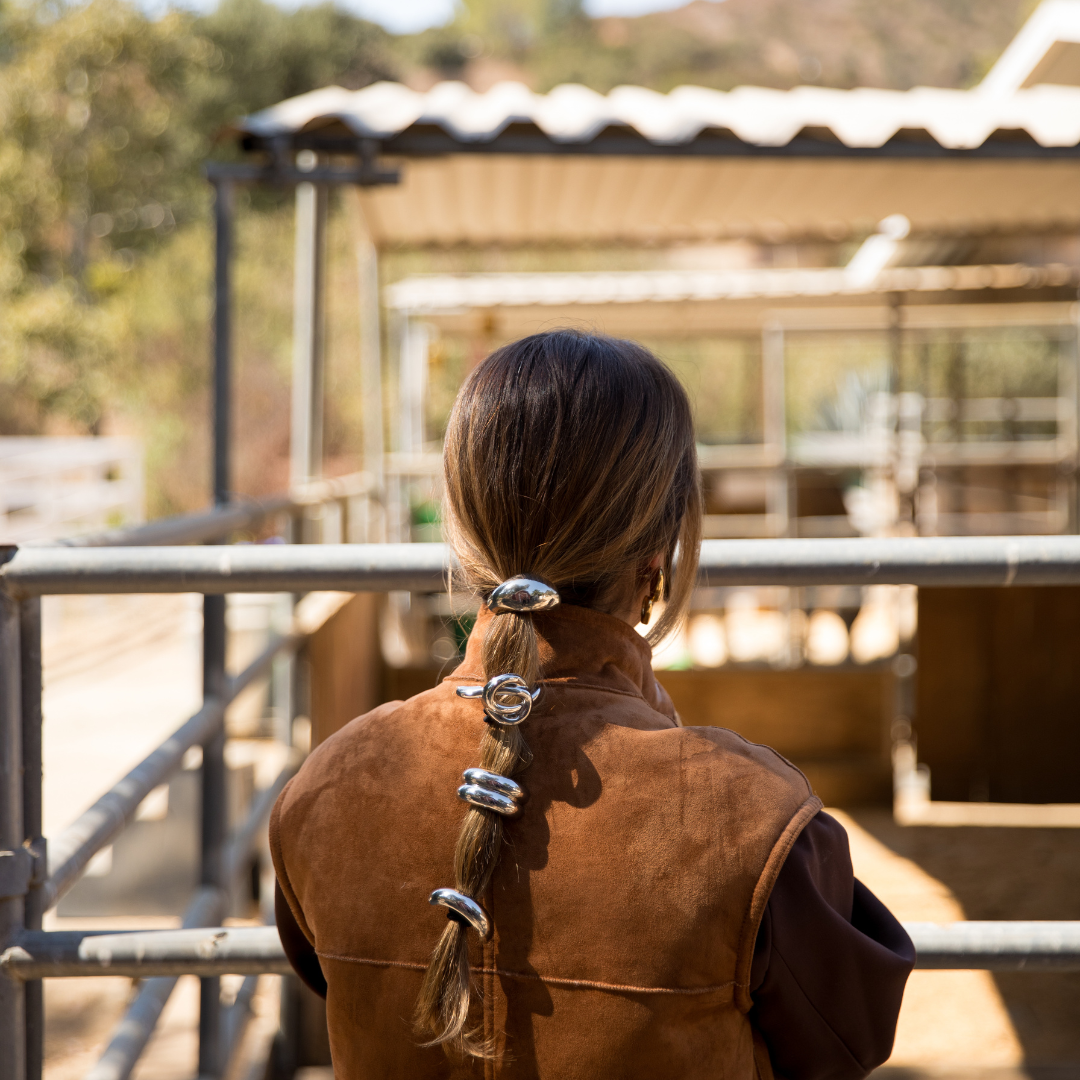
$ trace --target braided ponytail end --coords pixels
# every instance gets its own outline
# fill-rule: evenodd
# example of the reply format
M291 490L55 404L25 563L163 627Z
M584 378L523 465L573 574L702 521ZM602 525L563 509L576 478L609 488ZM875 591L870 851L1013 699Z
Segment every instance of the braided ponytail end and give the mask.
M474 988L469 962L468 923L451 911L449 921L433 952L420 990L414 1015L415 1028L427 1047L440 1045L470 1057L491 1057L494 1048L466 1029ZM478 902L487 890L501 851L504 825L502 815L496 810L470 805L462 824L454 855L455 891ZM539 652L533 618L529 614L505 611L492 617L481 649L486 679L509 671L518 676L531 688L540 675ZM488 721L479 748L480 770L508 779L526 768L533 758L517 723L509 725Z

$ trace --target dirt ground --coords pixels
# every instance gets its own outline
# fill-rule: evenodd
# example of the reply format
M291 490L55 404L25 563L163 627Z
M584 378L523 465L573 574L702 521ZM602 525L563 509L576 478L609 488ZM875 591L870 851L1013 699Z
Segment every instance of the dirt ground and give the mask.
M915 921L1080 919L1080 830L1055 828L917 827L896 825L887 811L833 812L848 829L856 873L901 919ZM961 1080L1080 1077L1080 974L1066 974L915 971L905 994L893 1057L879 1075L897 1080L926 1076Z
M45 1080L81 1080L100 1057L135 991L132 980L112 978L46 980L45 1002L46 1014ZM134 1080L189 1080L197 1075L198 980L192 976L181 977L159 1021L152 1040L132 1075ZM226 1080L261 1080L278 1019L278 976L263 976L252 1004L253 1015ZM223 981L226 991L240 982L239 978Z

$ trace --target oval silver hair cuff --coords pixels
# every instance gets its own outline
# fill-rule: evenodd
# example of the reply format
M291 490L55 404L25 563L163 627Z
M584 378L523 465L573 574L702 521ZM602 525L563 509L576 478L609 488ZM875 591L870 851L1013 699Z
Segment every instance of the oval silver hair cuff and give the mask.
M495 588L488 599L488 608L494 612L531 613L552 608L560 603L559 594L554 588L541 581L525 577L517 577L508 579Z
M448 888L441 888L433 891L429 898L429 903L435 906L442 906L462 918L485 939L490 935L490 923L486 914L476 901L462 893Z
M457 789L458 798L481 809L487 809L506 816L513 816L520 810L519 802L524 796L524 790L509 778L477 768L472 768L465 771L464 776L466 783Z
M456 689L457 696L468 699L482 698L484 712L488 718L502 726L514 726L523 722L529 716L533 704L539 696L541 686L532 692L520 676L510 673L495 675L483 686L463 686Z
M462 785L457 790L458 797L462 800L477 808L490 810L503 816L511 816L517 813L519 808L514 800L495 791L479 785Z
M463 777L467 784L476 784L490 788L512 799L519 800L524 798L524 791L513 779L479 768L469 768L463 772Z

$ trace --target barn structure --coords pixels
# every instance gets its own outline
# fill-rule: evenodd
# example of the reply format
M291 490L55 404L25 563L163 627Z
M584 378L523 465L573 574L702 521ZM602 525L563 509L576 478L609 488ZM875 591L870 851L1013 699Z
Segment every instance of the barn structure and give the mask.
M424 402L427 344L433 333L468 338L473 354L534 328L566 320L654 340L744 336L756 339L757 425L751 437L702 445L711 536L742 536L1065 532L1077 530L1077 206L1071 194L1080 176L1080 5L1067 0L1043 3L981 83L970 90L681 89L665 95L630 86L602 96L580 86L560 86L544 96L507 82L481 94L454 82L420 93L397 84L315 91L246 118L234 128L246 164L213 167L224 250L230 187L237 182L298 182L294 453L298 480L317 473L321 235L329 186L351 187L363 281L361 362L366 376L366 467L382 490L386 515L372 534L397 539L431 535L431 513L414 513L438 492ZM828 800L888 799L893 758L910 762L914 739L940 799L1080 800L1076 781L1017 759L1009 734L1039 717L1048 737L1066 737L1078 690L1065 676L1011 675L993 658L1014 653L1033 623L994 608L995 641L968 634L968 655L954 656L955 625L941 634L935 597L924 595L915 624L901 595L701 597L702 614L726 618L697 634L700 656L727 657L719 669L695 661L689 646L664 675L689 722L726 723L779 747L807 769ZM792 432L785 414L785 337L877 333L886 359L884 379L859 431ZM397 249L515 249L645 248L656 255L654 271L418 277L379 289L379 253ZM964 332L1039 335L1052 372L1035 391L964 388ZM383 636L394 688L407 688L435 677L449 612L415 597L392 600ZM825 664L810 632L842 633L829 613L838 613L853 644L860 614L894 623L857 663L840 647ZM1041 654L1054 671L1075 645L1071 593L1056 595ZM734 634L759 632L735 608L749 602L772 621L772 645L740 653ZM709 266L707 251L753 250L740 266ZM672 271L663 253L702 251L692 271ZM962 595L944 604L954 623L968 607ZM932 340L953 342L945 362L929 348ZM987 612L970 610L971 627L986 624ZM944 383L925 369L946 367Z
M450 82L423 93L384 83L354 93L328 87L239 121L233 131L244 160L207 167L216 191L215 532L171 525L172 542L222 536L225 521L256 520L231 499L230 344L233 191L243 183L297 187L292 477L298 487L320 476L324 244L328 190L345 187L355 219L362 329L358 352L365 380L365 470L360 486L287 501L291 538L353 540L432 539L439 523L414 498L433 477L424 400L424 335L456 333L485 345L555 319L583 318L644 337L740 334L757 342L758 422L752 438L702 444L713 534L747 536L1077 531L1077 188L1080 181L1080 2L1047 0L980 85L970 90L679 89L666 96L627 86L603 97L582 87L560 87L543 96L507 83L482 94ZM778 747L802 766L830 804L889 803L895 783L925 821L927 800L1080 803L1075 757L1080 598L1073 587L950 589L915 590L892 579L883 592L703 589L682 655L660 672L688 723L721 723ZM306 649L315 741L379 701L413 692L436 679L468 614L434 592L360 593L306 631L276 641L239 677L226 676L223 562L171 553L185 568L198 562L207 585L204 624L207 706L141 766L157 782L197 744L202 751L203 856L223 857L224 707L284 650ZM790 431L787 351L798 334L877 333L887 362L866 430ZM646 250L661 273L603 273L587 278L411 280L381 288L379 258L390 249ZM960 384L932 393L910 361L931 334L972 330L1037 332L1053 374L1033 392L976 393ZM247 1005L223 1013L215 968L184 965L145 980L109 1050L130 1073L181 970L203 973L200 1074L221 1075ZM0 1058L13 1076L40 1074L42 971L57 972L21 946L6 961L25 965L26 1000L0 983ZM68 860L31 881L32 843L20 863L31 900L23 930L39 934L46 899L70 888L106 829L82 816L53 848ZM305 1035L325 1038L325 1027L286 981L282 1013L290 1076ZM663 253L713 250L740 242L759 262L676 273ZM225 849L225 862L241 866L264 813L253 806L250 830ZM1006 566L1039 575L1029 542ZM3 575L33 574L33 554L16 553ZM147 792L108 794L129 818ZM235 561L273 561L277 553L249 547ZM283 970L283 956L266 954L251 971ZM410 578L437 587L438 565ZM2 704L9 719L23 707L10 693ZM299 1057L315 1065L321 1048L310 1044ZM1053 739L1059 751L1050 763L1039 747ZM86 974L82 953L63 974ZM221 919L196 910L187 926ZM260 579L286 587L279 567ZM315 520L314 505L338 507Z

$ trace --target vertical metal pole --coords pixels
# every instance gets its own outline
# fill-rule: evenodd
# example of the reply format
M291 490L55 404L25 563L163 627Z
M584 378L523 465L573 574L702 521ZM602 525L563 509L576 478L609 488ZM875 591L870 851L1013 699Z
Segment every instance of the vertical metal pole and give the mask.
M225 734L223 727L203 745L201 806L201 857L200 884L225 888L222 859L227 827L226 774L224 756ZM224 696L226 633L224 596L204 596L203 660L203 698ZM200 980L199 1075L207 1077L218 1077L221 1069L221 1015L219 978L213 977Z
M327 203L327 188L310 183L299 183L296 190L292 400L290 461L290 479L293 486L318 478L322 473L324 380L324 306L325 246Z
M23 930L26 868L25 862L22 781L22 750L20 646L20 619L18 602L0 591L0 863L0 950ZM27 1039L24 988L22 982L0 975L0 1076L5 1080L25 1080Z
M231 357L231 266L233 190L229 181L219 181L216 186L215 215L216 234L214 340L214 429L213 493L215 505L224 505L230 501ZM224 727L203 745L201 807L201 884L224 887L222 853L227 829L224 748ZM226 597L207 595L203 602L203 698L223 696L225 687L226 631ZM220 982L217 977L200 979L199 1074L208 1077L219 1077L222 1068Z
M26 846L33 859L24 916L26 929L41 930L44 911L42 888L47 875L46 844L42 834L42 709L41 598L31 598L20 603L20 663L23 778L23 827ZM44 1038L43 984L40 979L25 983L26 1037L26 1072L28 1080L40 1080L43 1068Z
M889 297L890 310L889 329L889 361L888 382L892 413L892 477L897 496L898 518L896 524L900 532L913 533L915 526L914 494L918 481L918 433L911 430L912 415L910 408L911 398L907 395L905 373L903 369L903 293L891 293Z
M1062 478L1063 495L1066 506L1066 531L1070 533L1080 532L1080 504L1078 500L1078 474L1080 470L1080 322L1074 328L1069 341L1061 343L1058 380L1058 409L1057 440L1065 445L1065 453L1069 459L1063 462L1065 472Z
M231 497L231 460L230 445L231 423L231 283L233 188L231 181L221 179L215 183L215 294L214 321L214 369L213 492L215 505L227 504Z
M406 454L422 453L425 441L425 406L429 357L429 335L427 326L410 318L407 311L400 314L399 329L399 402L400 410L399 449Z
M357 250L361 331L360 352L361 380L364 399L364 468L372 478L375 498L385 504L384 465L384 429L379 292L377 251L364 221L358 193L354 193L353 203L357 222ZM377 526L367 540L372 543L384 539L384 528Z
M793 495L789 490L792 480L786 459L785 343L783 326L773 322L765 325L762 332L762 349L763 436L768 456L777 463L769 485L767 497L767 513L774 535L791 535Z

